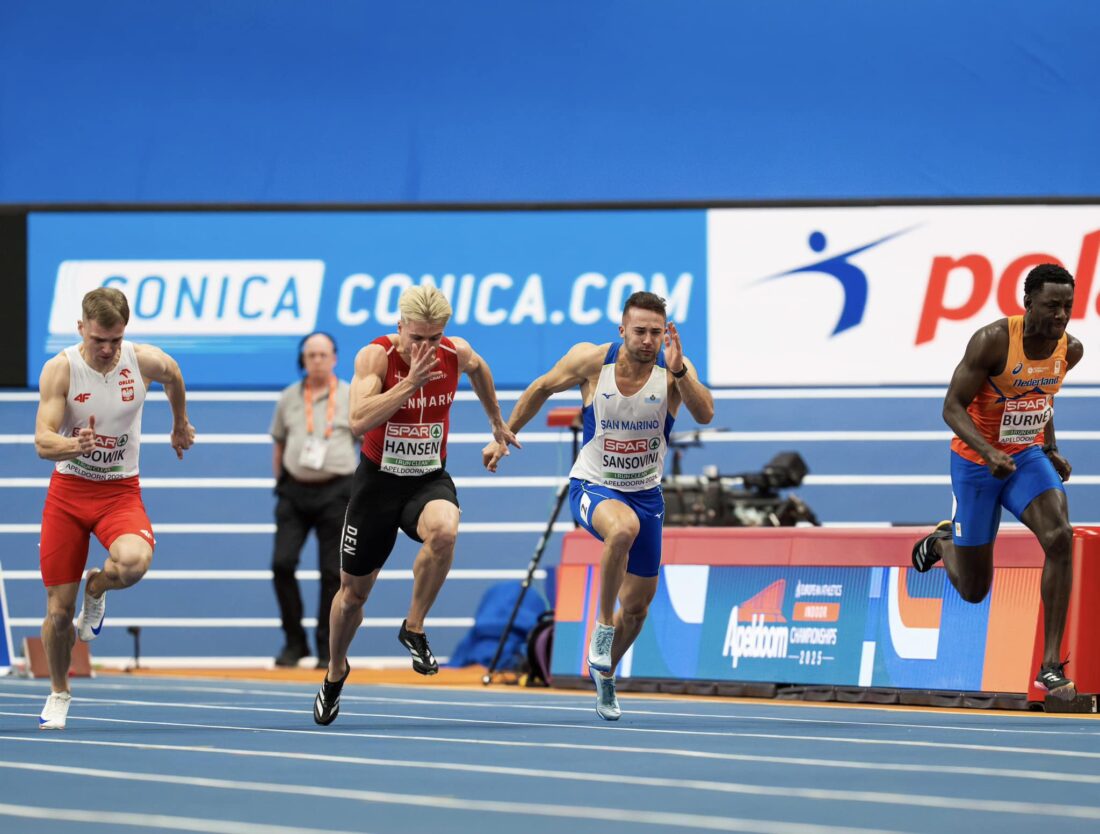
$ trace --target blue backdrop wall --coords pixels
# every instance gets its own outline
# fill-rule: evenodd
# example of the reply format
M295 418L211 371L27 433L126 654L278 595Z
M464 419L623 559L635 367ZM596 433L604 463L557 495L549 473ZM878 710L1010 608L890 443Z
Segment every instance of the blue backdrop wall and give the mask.
M919 3L844 0L694 1L690 3L625 0L523 4L494 0L386 2L335 0L321 4L279 0L45 1L0 4L0 202L446 202L790 199L794 198L1100 195L1099 116L1092 93L1100 76L1100 3L1051 0L929 0Z

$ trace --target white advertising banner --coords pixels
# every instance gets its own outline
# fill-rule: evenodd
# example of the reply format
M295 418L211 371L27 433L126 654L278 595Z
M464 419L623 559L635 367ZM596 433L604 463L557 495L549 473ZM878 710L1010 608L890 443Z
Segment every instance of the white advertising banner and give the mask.
M1034 265L1054 261L1063 264L1076 278L1075 309L1067 330L1085 345L1085 359L1068 375L1067 384L1100 384L1100 282L1095 280L1100 252L1100 206L987 206L979 207L897 207L709 210L708 215L709 382L718 386L946 384L974 331L986 323L1023 312L1023 280Z

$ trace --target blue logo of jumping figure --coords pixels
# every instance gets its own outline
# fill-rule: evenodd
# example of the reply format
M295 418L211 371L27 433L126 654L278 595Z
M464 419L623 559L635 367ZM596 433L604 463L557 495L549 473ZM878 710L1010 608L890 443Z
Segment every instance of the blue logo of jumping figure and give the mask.
M839 320L830 336L835 336L860 324L864 315L868 296L868 280L864 271L848 261L852 257L912 230L915 226L891 234L867 244L811 264L761 279L761 281L769 281L793 275L807 273L817 273L829 275L839 282L844 292L844 302ZM827 245L827 237L820 231L813 231L808 238L808 245L815 252L823 252Z

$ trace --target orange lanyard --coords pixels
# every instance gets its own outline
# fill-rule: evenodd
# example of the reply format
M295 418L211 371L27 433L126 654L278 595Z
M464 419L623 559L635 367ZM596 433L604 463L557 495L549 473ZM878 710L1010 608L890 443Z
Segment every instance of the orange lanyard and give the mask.
M334 428L334 419L337 387L338 383L337 379L334 375L329 378L328 399L326 411L326 423L324 436L326 440L330 439ZM313 391L307 380L303 381L303 393L305 405L307 435L312 436L314 431Z

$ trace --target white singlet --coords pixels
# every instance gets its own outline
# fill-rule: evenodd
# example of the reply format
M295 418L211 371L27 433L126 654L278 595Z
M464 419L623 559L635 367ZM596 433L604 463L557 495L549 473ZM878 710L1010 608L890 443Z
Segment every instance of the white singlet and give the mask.
M58 433L66 437L76 436L80 429L88 427L89 417L95 416L96 449L73 460L59 461L55 467L57 472L97 481L122 479L138 475L141 417L147 391L139 367L133 344L123 340L117 365L106 374L96 372L85 361L77 344L64 350L69 364L69 387L64 417Z
M667 448L667 440L675 419L668 413L668 383L663 351L659 353L649 378L640 390L628 398L619 393L615 378L615 362L621 343L611 345L605 358L591 404L583 409L583 443L569 477L632 493L661 485Z

